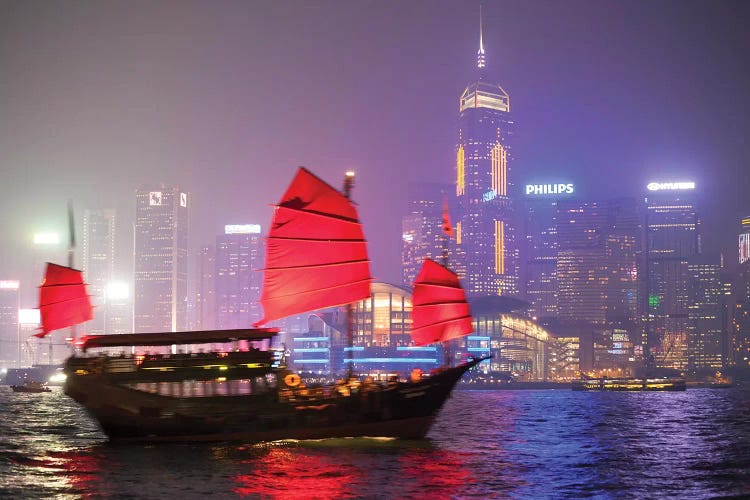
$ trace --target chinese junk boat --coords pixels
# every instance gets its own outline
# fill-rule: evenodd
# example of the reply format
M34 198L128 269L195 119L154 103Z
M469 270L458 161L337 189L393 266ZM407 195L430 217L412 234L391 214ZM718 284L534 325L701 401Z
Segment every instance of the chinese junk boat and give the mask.
M299 376L286 369L284 357L269 347L278 330L270 328L252 328L237 330L203 331L87 336L77 342L82 351L65 362L66 383L64 392L87 408L112 440L180 441L242 440L249 442L277 440L367 436L417 439L425 436L436 415L462 375L483 359L473 359L454 367L446 366L425 377L415 373L410 380L378 384L353 378L331 385L302 387ZM356 210L347 195L352 179L348 178L343 194L301 167L275 211L267 243L267 255L261 302L266 316L256 327L292 314L348 304L369 297L371 279L366 244ZM414 288L414 340L420 344L446 340L471 333L470 313L456 275L433 261L427 261ZM147 347L202 345L210 351L173 354L137 354ZM129 348L136 355L90 355L93 349ZM236 348L214 349L217 344Z

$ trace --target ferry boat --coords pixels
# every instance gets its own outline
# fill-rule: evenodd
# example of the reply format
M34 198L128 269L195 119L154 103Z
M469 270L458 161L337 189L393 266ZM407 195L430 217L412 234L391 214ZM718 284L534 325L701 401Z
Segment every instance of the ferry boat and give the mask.
M51 392L51 389L45 384L40 382L29 380L20 385L11 385L12 392L21 393L38 393Z
M364 436L418 439L426 435L436 415L463 374L485 358L470 359L456 367L447 366L423 376L415 370L409 380L379 384L350 375L336 384L305 387L298 376L287 368L285 359L269 347L278 330L261 326L290 315L354 302L369 297L371 280L366 245L357 213L349 197L354 178L347 174L343 193L332 187L302 167L275 210L269 234L261 300L265 318L251 329L86 336L77 343L80 351L65 361L65 393L84 406L112 440L173 441L210 441L241 440L246 442ZM472 333L471 313L455 273L428 258L415 282L412 335L417 345L446 341ZM50 264L40 297L43 334L89 319L92 313L80 271ZM205 346L209 352L184 352L176 354L149 354L143 350L161 346ZM113 348L125 349L136 354L111 355ZM107 352L92 355L99 348Z
M671 377L669 378L595 378L575 380L572 383L572 390L579 391L686 391L686 382L684 378L678 377Z

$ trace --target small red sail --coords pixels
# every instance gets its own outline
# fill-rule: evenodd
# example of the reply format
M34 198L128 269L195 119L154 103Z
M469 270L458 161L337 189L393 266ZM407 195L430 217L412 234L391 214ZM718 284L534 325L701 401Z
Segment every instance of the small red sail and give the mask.
M412 320L412 337L416 344L421 346L437 342L446 341L466 335L473 332L471 312L465 296L465 292L461 287L457 275L445 267L430 259L426 259L419 274L414 282Z
M48 262L45 277L40 288L39 306L42 332L34 335L42 339L52 331L68 327L88 321L93 318L93 309L83 281L82 272L78 270L50 263Z
M261 298L264 316L255 326L292 315L369 298L371 278L366 243L356 209L348 198L304 168L300 168L291 184L275 209L267 241L266 260Z

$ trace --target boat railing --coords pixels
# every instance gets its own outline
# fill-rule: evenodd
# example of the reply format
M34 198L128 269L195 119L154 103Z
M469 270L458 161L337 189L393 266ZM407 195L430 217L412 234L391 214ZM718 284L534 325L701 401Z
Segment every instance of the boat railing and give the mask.
M200 374L200 378L209 378L213 376L226 376L233 372L265 372L271 369L273 354L267 351L250 350L248 351L166 354L146 354L131 356L90 356L69 358L66 365L68 372L81 376L106 374L116 376L127 376L155 378L173 378L177 373Z

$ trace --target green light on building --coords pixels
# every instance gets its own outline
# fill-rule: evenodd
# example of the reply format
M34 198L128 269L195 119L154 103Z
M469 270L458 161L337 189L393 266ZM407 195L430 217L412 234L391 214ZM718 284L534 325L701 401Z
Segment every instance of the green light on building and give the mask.
M651 294L650 293L648 302L650 307L655 308L659 306L660 300L659 296L657 295Z

